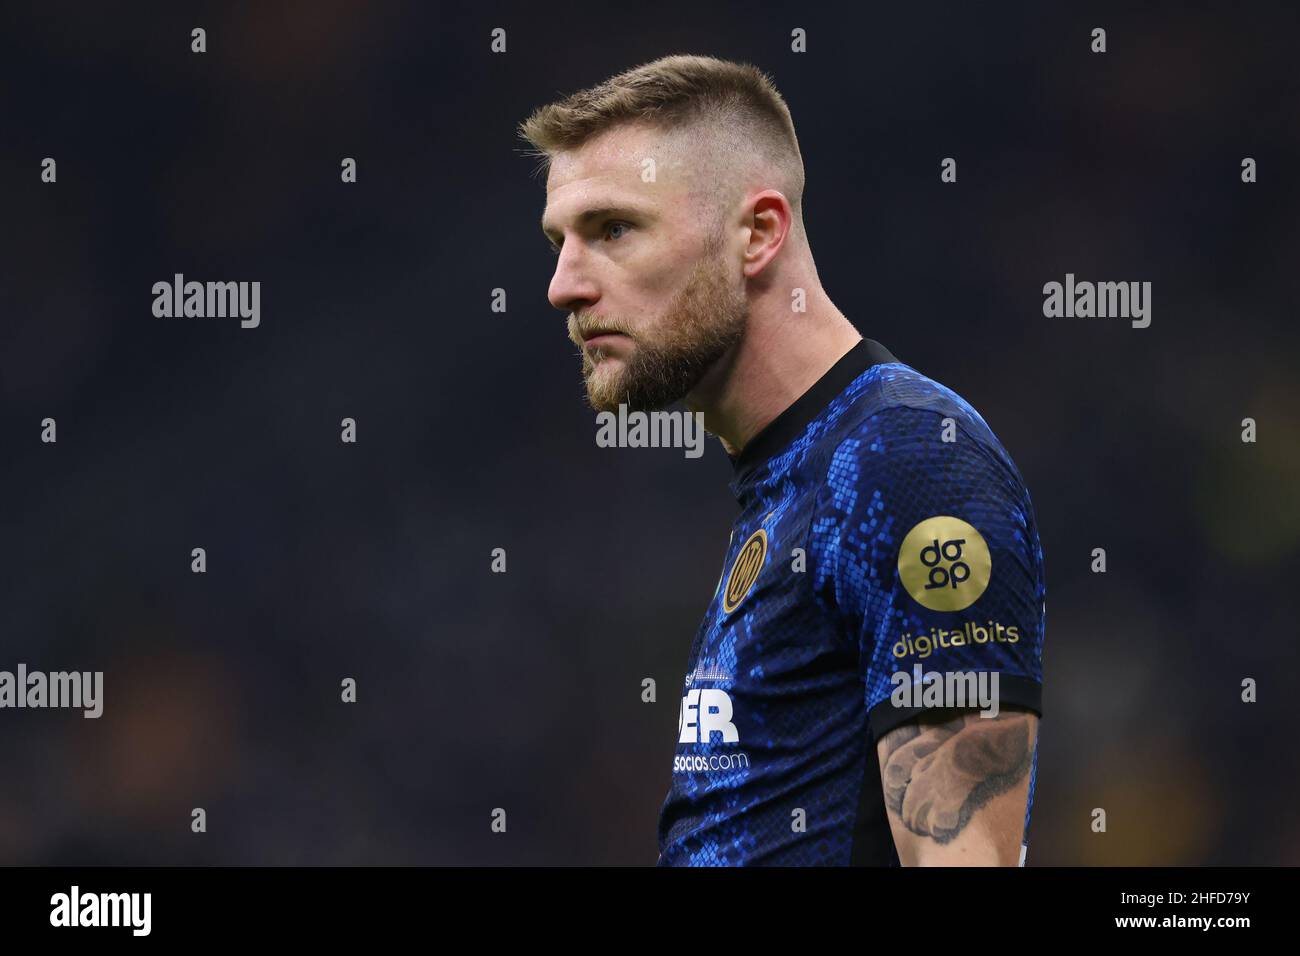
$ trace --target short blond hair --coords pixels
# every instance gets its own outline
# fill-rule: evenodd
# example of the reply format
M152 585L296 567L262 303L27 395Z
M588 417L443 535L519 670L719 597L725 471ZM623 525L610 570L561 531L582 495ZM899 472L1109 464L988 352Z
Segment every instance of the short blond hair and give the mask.
M632 68L597 85L536 109L519 127L519 135L533 147L529 154L542 158L544 168L555 153L577 148L604 132L624 124L641 123L669 132L684 132L690 137L694 154L711 160L726 200L732 199L732 183L726 182L728 171L764 166L776 174L775 184L790 202L798 229L802 231L801 203L804 186L804 168L789 108L769 77L754 65L695 55L672 55Z

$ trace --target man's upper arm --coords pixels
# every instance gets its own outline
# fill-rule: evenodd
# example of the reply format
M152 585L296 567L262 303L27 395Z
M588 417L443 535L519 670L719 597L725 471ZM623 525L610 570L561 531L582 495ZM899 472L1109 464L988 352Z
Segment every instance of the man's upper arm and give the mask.
M974 713L936 712L923 715L894 728L876 741L884 800L899 859L903 865L1018 865L1028 798L1030 772L1037 735L1037 714L1021 709L1003 709L991 718Z

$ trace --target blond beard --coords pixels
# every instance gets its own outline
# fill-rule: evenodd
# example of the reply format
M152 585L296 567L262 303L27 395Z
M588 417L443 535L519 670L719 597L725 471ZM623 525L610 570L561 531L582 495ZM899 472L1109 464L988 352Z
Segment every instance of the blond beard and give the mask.
M684 398L716 363L743 338L748 316L748 303L743 291L728 286L721 259L709 253L697 261L683 289L674 297L654 331L634 334L628 325L615 318L592 320L593 327L625 334L634 341L630 352L619 367L599 350L582 350L579 331L583 324L571 315L569 322L569 336L581 350L583 377L590 406L599 411L614 411L623 403L632 411L658 410Z

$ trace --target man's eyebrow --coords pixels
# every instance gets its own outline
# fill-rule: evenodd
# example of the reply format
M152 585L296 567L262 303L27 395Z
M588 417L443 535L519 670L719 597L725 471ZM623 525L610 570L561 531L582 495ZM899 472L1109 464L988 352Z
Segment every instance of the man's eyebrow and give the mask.
M577 218L577 225L584 225L593 220L610 216L650 218L649 211L633 205L609 205L586 209ZM548 227L544 213L541 222L541 228L548 238L552 237L554 230Z

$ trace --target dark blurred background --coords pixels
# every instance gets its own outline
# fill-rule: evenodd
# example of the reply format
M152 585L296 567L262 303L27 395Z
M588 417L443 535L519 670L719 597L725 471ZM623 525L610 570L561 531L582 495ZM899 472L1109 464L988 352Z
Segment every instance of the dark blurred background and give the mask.
M104 717L86 721L78 711L0 710L0 862L14 864L653 864L689 644L717 580L734 511L728 461L714 439L699 461L674 450L600 450L562 315L545 301L553 261L538 227L545 188L514 129L533 107L668 52L748 60L770 73L791 106L807 167L805 218L823 285L863 332L974 403L1015 458L1031 489L1047 558L1046 704L1029 864L1300 864L1300 748L1285 707L1298 693L1294 581L1300 551L1296 176L1300 174L1295 15L1283 6L1211 10L918 4L876 9L810 5L274 3L92 5L11 3L0 17L0 481L0 669L104 670ZM1081 279L1152 281L1153 322L1043 318L1041 286L1070 272ZM262 282L260 328L225 319L155 319L151 286L181 271L188 279ZM958 158L958 185L938 182L942 157ZM358 420L358 444L339 443L341 418ZM340 183L342 157L358 159L358 184ZM191 548L207 548L208 573L190 573ZM1107 548L1109 573L1090 573L1092 548ZM191 808L207 809L208 834L190 833ZM339 703L342 678L358 680L358 703ZM208 53L190 53L190 29L207 29ZM1240 702L1242 678L1259 681L1259 703ZM1094 26L1107 28L1108 53L1089 52ZM1258 160L1259 183L1240 182L1244 156ZM58 444L40 443L44 417L58 420ZM39 181L44 157L58 160L57 185ZM489 573L494 547L507 549L508 573ZM1107 809L1108 833L1091 832L1091 808ZM793 28L808 30L808 53L789 51ZM494 807L507 809L508 833L489 832ZM1257 419L1258 443L1241 443L1242 418ZM507 53L489 51L494 27L507 30ZM658 681L658 703L640 702L645 677ZM495 287L507 289L508 312L490 311Z

